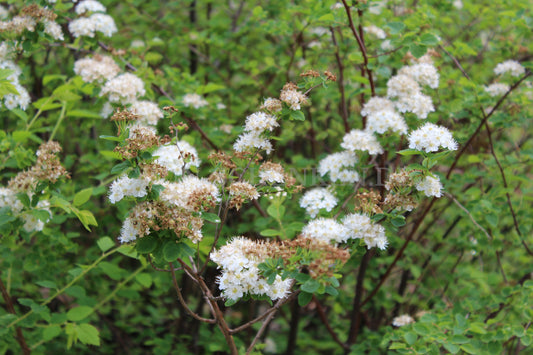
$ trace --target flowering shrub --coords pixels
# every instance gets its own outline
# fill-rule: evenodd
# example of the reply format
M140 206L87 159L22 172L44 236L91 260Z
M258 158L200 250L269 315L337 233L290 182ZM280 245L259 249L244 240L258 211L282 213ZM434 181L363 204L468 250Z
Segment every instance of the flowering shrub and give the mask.
M39 0L30 2L14 1L0 8L0 97L1 101L0 164L0 350L10 353L51 353L69 350L84 353L322 353L511 353L531 350L532 234L530 191L531 124L531 9L523 1L489 2L304 1L176 2Z

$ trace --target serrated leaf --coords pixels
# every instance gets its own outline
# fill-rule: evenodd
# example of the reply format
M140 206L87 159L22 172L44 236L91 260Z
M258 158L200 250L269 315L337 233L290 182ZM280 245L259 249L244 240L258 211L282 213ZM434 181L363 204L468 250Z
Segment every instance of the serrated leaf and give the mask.
M420 43L421 43L428 46L432 46L437 45L439 41L437 37L432 34L428 33L424 33L420 38Z
M100 345L100 341L99 332L95 327L89 324L86 323L77 325L77 330L76 328L78 340L83 343L86 344L98 346Z
M404 338L408 344L408 345L412 346L416 341L418 337L415 333L411 332L408 332L403 335L404 337Z
M93 308L92 307L84 306L78 306L78 307L71 309L67 312L67 319L74 322L77 322L82 320L89 316L93 312Z
M299 306L303 307L307 305L311 300L313 295L312 293L302 292L300 292L298 296L298 302Z
M267 237L270 237L277 236L281 235L281 232L277 230L271 229L266 229L262 231L261 230L260 235Z
M226 299L225 305L226 307L230 307L236 304L238 300L228 299L227 301Z
M410 43L409 49L411 53L415 58L419 58L423 56L427 52L427 48L426 46L422 44L412 43L411 45Z
M127 160L114 166L111 170L111 174L119 174L131 167L131 162Z
M316 279L312 279L312 278L308 280L303 284L301 286L301 290L309 293L313 293L317 291L319 289L320 285L320 284Z
M53 289L53 288L57 288L57 286L55 282L47 280L43 280L45 281L40 281L34 282L38 285L42 287Z
M217 224L221 222L219 216L213 213L207 213L205 212L201 214L201 218L205 220L213 223L217 223Z
M303 112L299 110L294 110L296 111L291 111L289 116L290 120L305 121L305 116Z
M152 285L152 278L150 274L146 273L141 273L136 275L136 281L140 283L143 287L148 288Z
M104 252L105 252L110 249L115 245L114 241L109 237L105 236L97 240L97 244L101 251Z
M48 341L56 337L61 334L62 330L60 325L52 325L47 327L43 330L42 339L42 340L47 341Z
M392 34L397 34L401 32L405 27L405 24L402 22L390 22L389 24L388 22L385 26L389 28L390 30L389 32Z
M398 151L397 154L399 154L403 156L418 155L423 155L423 152L413 149L406 149L404 150Z
M168 241L163 247L163 256L165 260L165 261L170 262L176 261L180 255L180 249L178 246L175 241Z
M82 190L75 194L72 205L76 206L80 206L87 202L90 198L92 194L93 188L91 187L92 188L87 188Z
M158 238L153 235L148 235L137 240L136 245L136 249L138 253L143 254L147 254L153 252L156 248L158 244Z

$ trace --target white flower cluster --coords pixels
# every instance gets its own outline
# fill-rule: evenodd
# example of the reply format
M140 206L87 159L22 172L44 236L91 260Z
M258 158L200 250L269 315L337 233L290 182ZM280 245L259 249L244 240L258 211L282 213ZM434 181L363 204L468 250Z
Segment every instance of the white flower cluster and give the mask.
M331 218L319 218L309 222L302 230L302 235L305 237L314 239L322 241L328 243L334 242L335 243L341 243L346 241L349 237L348 230L345 226L339 223L335 220Z
M0 208L8 207L11 211L14 217L19 218L24 222L23 229L29 233L35 231L42 231L46 222L47 222L52 218L52 214L49 208L51 204L46 200L40 200L37 204L35 208L40 210L44 210L49 213L49 217L45 222L39 219L29 211L24 211L24 206L17 196L18 193L9 188L0 187Z
M424 179L416 184L416 189L423 192L427 197L435 197L440 198L442 195L442 189L443 187L438 176L426 176Z
M235 151L240 152L253 151L254 149L265 150L267 154L270 154L273 148L271 142L261 136L261 133L256 131L252 131L250 132L246 132L242 134L238 137L236 142L235 142L233 147Z
M393 318L392 325L396 327L399 327L407 325L415 322L413 318L410 316L406 314Z
M125 243L130 242L136 240L138 235L142 233L142 234L146 235L150 234L150 229L144 231L140 230L141 226L138 224L134 224L133 222L136 216L139 212L137 209L134 209L130 215L124 220L119 238L118 238L121 243ZM148 217L152 217L150 211L145 211Z
M358 160L354 152L346 151L330 154L319 162L318 171L322 177L329 173L330 175L330 179L332 182L339 181L349 183L359 181L359 176L357 172L346 168L354 167Z
M302 104L307 104L307 97L302 93L295 88L295 85L286 85L281 92L280 96L280 100L284 102L288 105L291 110L300 110Z
M80 2L79 2L76 7L75 12L79 15L83 14L86 12L106 12L106 9L104 5L103 5L99 2L95 0L85 0Z
M97 32L101 32L104 36L110 37L118 31L118 30L112 17L106 14L106 8L99 2L95 0L85 0L78 3L75 10L77 14L83 16L73 20L69 24L69 30L74 37L87 36L93 38ZM93 12L90 16L86 17L84 16L89 12Z
M193 108L198 109L200 108L208 105L208 103L202 96L195 93L191 94L185 94L182 100L184 106L189 107L195 107Z
M397 109L401 112L413 112L418 118L425 119L429 113L435 111L432 101L430 97L422 93L420 85L427 86L433 89L437 88L439 84L439 74L432 63L419 63L404 67L399 71L398 75L392 77L387 84L388 89L386 94L390 98L396 98L395 104Z
M137 178L133 179L128 177L124 175L115 180L112 184L110 188L109 198L110 202L114 204L118 202L127 196L131 196L139 198L143 197L147 195L147 188L150 182L142 178Z
M129 73L125 73L117 76L106 82L100 93L100 96L108 95L109 101L114 102L119 102L123 104L134 103L137 99L137 98L145 94L144 84L142 80L133 74Z
M371 34L375 36L379 39L385 39L387 36L386 32L380 28L374 25L369 25L371 26L367 26L363 27L363 30L367 33Z
M77 60L74 65L74 72L82 77L82 81L90 83L95 82L102 83L117 76L120 71L120 68L111 57L98 55L91 58L88 57Z
M427 152L434 152L439 150L439 147L443 147L452 150L457 150L458 146L451 133L447 128L430 123L426 123L425 125L410 133L409 138L409 148Z
M244 130L248 132L258 132L260 133L267 130L271 132L274 128L279 126L276 120L276 117L272 115L259 111L247 116L245 124Z
M358 150L361 151L367 151L371 155L383 154L383 149L371 131L354 129L343 137L343 142L341 143L341 147L349 151L354 152Z
M2 54L0 57L0 69L8 69L14 72L6 78L14 86L18 93L19 94L12 94L12 93L4 95L4 99L3 102L7 109L11 110L17 108L17 107L23 110L26 110L31 100L28 92L19 82L19 77L22 72L18 65L12 61L7 59L7 57L9 54L9 50L5 41L0 44L0 53Z
M266 279L260 275L260 271L257 266L265 260L261 257L249 252L257 249L257 243L251 240L241 237L236 237L218 250L211 253L210 257L222 270L222 274L218 277L217 281L224 297L233 300L237 300L246 294L261 295L265 295L273 300L277 300L286 297L289 293L292 282L291 279L282 280L279 274L272 285L269 285Z
M118 30L112 17L106 14L99 13L95 13L88 17L84 17L76 19L70 22L68 27L70 32L74 37L87 36L93 38L97 31L101 33L105 36L110 37Z
M493 97L496 96L500 96L504 94L508 91L509 91L510 87L509 85L502 83L494 83L484 88L486 89L485 90L489 95Z
M363 239L368 249L376 247L382 250L386 249L388 244L388 240L385 234L385 228L379 224L375 224L367 215L354 213L345 216L343 220L343 226L346 228L348 235L347 239Z
M321 209L325 209L328 213L336 206L338 201L332 193L325 188L314 188L314 189L307 191L302 197L299 202L301 207L305 209L309 215L313 218L317 216Z
M186 141L178 141L177 143L164 145L158 148L153 154L153 156L157 156L156 163L162 165L177 176L183 175L184 170L190 169L191 166L199 167L201 162L196 149Z
M166 188L160 195L161 200L166 202L173 206L182 208L189 211L195 211L197 208L197 199L195 195L200 192L204 197L206 196L215 202L220 202L220 192L216 185L205 179L193 175L183 176L182 181L176 182L160 181L156 182Z
M513 76L517 77L525 73L525 68L518 62L514 60L508 60L498 64L494 69L494 73L497 75L501 75L506 73L507 72L508 72Z
M44 31L45 33L49 35L56 40L64 41L64 36L62 31L61 26L54 21L48 20L43 20L44 26L45 26Z
M373 97L366 102L360 114L367 117L367 126L365 130L382 134L389 130L403 134L407 133L407 126L402 116L396 111L394 103L386 98L377 97Z
M138 120L141 124L152 125L154 126L157 125L158 120L164 117L162 110L160 110L157 104L150 101L144 100L139 101L134 101L129 109L129 111L138 116Z
M285 177L283 173L283 170L280 165L280 168L274 167L264 169L262 166L259 173L260 180L260 183L284 183L285 181Z

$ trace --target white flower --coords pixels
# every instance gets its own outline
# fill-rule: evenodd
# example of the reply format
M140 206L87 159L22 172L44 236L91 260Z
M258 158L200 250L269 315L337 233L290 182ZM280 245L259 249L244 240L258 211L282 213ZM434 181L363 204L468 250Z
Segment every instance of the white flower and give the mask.
M158 120L164 117L163 113L155 102L145 101L135 101L132 105L129 110L135 115L139 116L139 122L150 125L157 125Z
M95 0L86 0L79 2L75 10L77 14L82 14L86 12L106 12L106 8L99 2Z
M337 243L341 243L346 241L349 236L347 228L342 225L335 220L331 218L321 218L310 221L302 230L302 236L310 238L315 239L329 243L333 242Z
M234 150L238 152L254 151L256 149L265 150L267 154L270 154L272 150L272 144L266 139L261 137L260 132L253 131L251 132L247 132L240 135L237 140L234 144Z
M119 102L123 104L135 102L137 98L145 94L144 84L142 80L133 74L129 73L124 73L108 81L102 89L100 96L108 95L110 102Z
M504 95L506 92L510 90L510 86L506 84L500 83L494 83L485 88L485 90L491 97Z
M347 229L348 235L347 239L363 239L368 249L376 247L382 250L386 249L388 242L385 232L385 228L378 224L374 224L368 215L354 213L345 216L343 220L343 226Z
M124 175L117 179L113 182L110 188L110 192L109 197L110 202L114 204L123 199L124 197L128 196L139 197L137 198L143 197L147 195L147 188L150 182L141 178L137 178L133 179L128 177Z
M525 69L519 62L512 60L507 60L507 61L500 63L495 67L494 72L497 75L501 75L509 71L511 75L516 77L521 75L525 73Z
M427 118L428 114L435 111L432 101L431 97L425 95L421 93L416 93L410 96L406 96L399 98L399 100L395 102L397 109L401 112L411 112L415 114L419 119L423 119Z
M439 75L437 70L434 65L425 63L419 63L410 66L406 66L402 68L399 72L399 74L408 76L414 79L418 84L422 85L426 85L433 89L438 88L439 82Z
M158 157L155 162L163 166L178 176L183 174L183 171L188 169L192 166L199 167L201 162L196 149L186 141L178 141L177 143L164 145L158 148L152 155Z
M321 209L325 209L328 213L335 207L338 201L332 193L325 188L314 188L314 189L307 191L302 197L299 202L301 207L306 209L307 213L313 218L319 213Z
M443 187L437 175L436 177L430 176L426 176L424 180L421 181L416 184L416 189L423 192L426 196L431 197L436 197L438 198L442 196L442 189Z
M96 55L92 58L85 58L78 60L74 63L74 72L82 77L83 81L91 83L95 81L101 83L104 81L112 79L120 72L120 68L111 57L107 56Z
M372 132L354 129L343 137L343 141L340 146L345 149L353 152L357 150L366 151L371 155L383 154L383 149Z
M398 97L410 96L416 93L420 92L420 87L416 81L411 77L403 74L399 74L389 79L387 83L387 97L391 98Z
M430 123L426 123L423 127L411 132L409 136L409 148L429 152L434 152L439 150L439 147L443 147L452 150L457 150L458 146L451 133L447 128Z
M160 181L156 182L166 188L160 194L161 200L166 202L171 205L183 208L189 211L194 211L198 209L198 203L202 203L207 200L216 203L220 201L220 193L218 187L206 179L200 178L193 175L190 175L183 177L181 181L176 183L174 182Z
M405 314L394 318L392 322L392 325L396 327L399 327L404 326L411 323L414 323L414 319L410 316Z
M343 182L348 182L352 183L358 181L359 177L356 171L346 169L342 169L352 167L356 164L358 160L355 153L349 151L340 152L331 154L326 157L319 162L318 171L322 177L328 173L330 174L330 178L332 182L339 180Z
M385 110L392 111L394 110L394 103L388 99L376 96L369 99L364 105L361 111L361 116L368 116L374 113Z
M370 25L372 26L367 26L363 27L363 30L367 33L372 34L378 38L379 39L385 39L387 36L385 31L384 31L380 28L374 25Z
M262 132L267 130L271 132L274 128L280 126L276 121L276 117L262 112L257 112L252 114L247 117L244 130L250 132Z
M43 22L45 26L44 32L49 35L56 40L60 40L60 41L64 40L63 32L62 31L61 26L54 21L46 20L43 21Z
M398 133L403 134L407 133L408 128L402 116L394 110L384 110L376 112L369 115L367 119L367 131L374 132L381 134L385 133L389 129L393 131Z
M207 105L208 105L208 102L201 96L195 93L191 93L193 94L187 94L183 97L182 101L185 107L193 107L196 109L198 109Z

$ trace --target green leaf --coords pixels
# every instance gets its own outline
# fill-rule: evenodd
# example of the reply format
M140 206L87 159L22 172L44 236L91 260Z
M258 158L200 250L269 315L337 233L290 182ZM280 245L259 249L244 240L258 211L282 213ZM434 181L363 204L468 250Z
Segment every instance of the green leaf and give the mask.
M113 247L114 247L115 243L114 242L110 237L106 236L97 240L97 244L101 251L104 252L105 252Z
M311 301L313 294L311 293L304 292L300 292L298 296L298 303L301 307L305 306Z
M89 110L77 109L75 110L71 110L67 112L66 116L69 117L89 118L101 119L102 118L99 113L94 112Z
M418 334L424 336L429 334L430 332L429 327L424 324L420 323L415 323L413 326L413 330Z
M412 43L409 47L411 53L414 57L419 58L423 56L427 51L427 47L425 45L421 44Z
M405 349L406 347L407 346L403 343L397 342L393 342L389 347L390 350Z
M320 284L316 279L310 278L310 279L306 281L302 286L301 284L301 290L309 293L313 293L317 291L320 286Z
M405 217L403 216L396 216L391 219L391 223L396 227L400 227L405 225L406 223Z
M150 274L146 273L141 273L136 275L136 279L142 286L146 288L150 288L152 284L152 278Z
M67 312L67 319L70 321L77 322L82 320L89 316L93 312L93 308L86 306L78 306L78 307L71 309Z
M487 331L484 324L479 322L473 322L475 323L471 323L469 327L469 331L479 334L486 334L487 332Z
M227 301L226 299L225 305L226 307L230 307L236 304L238 300L228 299Z
M219 223L221 223L219 216L213 213L207 213L205 212L201 214L201 218L207 221L218 224Z
M408 332L403 335L405 339L408 344L408 345L412 346L416 341L418 337L415 333L411 332Z
M290 120L305 121L305 116L303 112L299 110L294 110L290 112L290 117L289 115Z
M443 344L444 348L448 351L453 354L455 354L459 352L460 348L458 345L448 342L444 343Z
M26 143L31 136L32 135L31 132L27 131L13 131L12 135L13 139L16 143Z
M57 288L57 287L56 283L52 281L45 280L43 281L39 281L35 282L36 284L45 288L49 288L52 289Z
M111 174L119 174L131 167L131 162L127 160L114 166L111 170Z
M99 331L93 326L89 324L85 323L77 325L77 336L80 341L85 344L93 345L98 346L100 345Z
M389 28L390 30L389 32L392 34L397 34L401 32L405 27L405 24L402 22L390 22L389 24L388 22L385 26Z
M73 203L74 206L80 206L87 202L90 198L92 194L93 188L91 187L92 188L87 188L80 191L74 196Z
M413 149L407 149L399 151L396 153L404 156L419 155L423 155L423 152Z
M424 33L420 38L420 43L421 43L428 46L433 46L438 44L439 42L438 38L432 34L428 33Z
M66 81L64 80L68 77L65 75L56 74L53 74L49 75L45 75L43 78L43 82L42 80L43 85L46 85L52 81L57 80Z
M149 235L138 239L136 243L136 249L138 253L143 254L147 254L153 252L156 248L158 244L158 240L156 236L152 235Z
M329 285L325 287L325 292L329 294L334 297L338 295L339 293L337 289L330 285Z
M202 86L196 90L197 94L201 95L212 92L220 90L227 88L223 85L212 83L208 83L207 85L203 86Z
M271 229L266 229L264 230L263 230L259 233L263 236L268 237L278 236L281 235L281 232L277 230Z
M175 241L171 240L166 243L163 247L163 254L165 261L169 262L173 262L177 260L180 255L180 249L176 243Z
M123 139L119 137L116 136L102 135L98 137L101 139L108 140L110 141L121 142Z
M46 327L43 331L42 338L45 342L50 340L56 337L61 334L62 330L60 325L53 325Z

